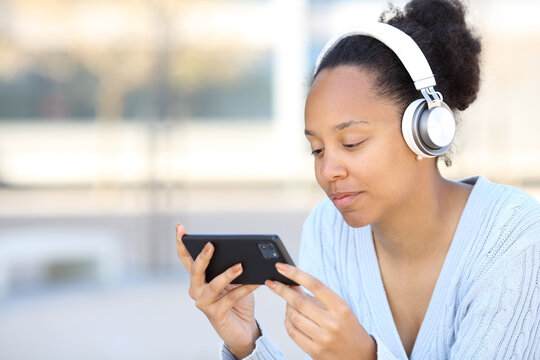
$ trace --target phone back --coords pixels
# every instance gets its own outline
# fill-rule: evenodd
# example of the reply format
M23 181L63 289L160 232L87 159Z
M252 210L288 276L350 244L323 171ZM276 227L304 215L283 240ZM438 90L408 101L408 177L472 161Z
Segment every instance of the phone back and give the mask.
M282 262L295 266L293 262L282 243L280 238L276 235L203 235L199 234L195 235L185 234L182 240L194 260L207 242L211 242L215 250L212 258L206 271L206 281L210 282L213 278L222 273L237 263L242 263L243 269L243 273L232 282L234 284L264 284L264 281L268 279L278 281L288 285L297 285L295 282L279 274L275 268L275 262Z

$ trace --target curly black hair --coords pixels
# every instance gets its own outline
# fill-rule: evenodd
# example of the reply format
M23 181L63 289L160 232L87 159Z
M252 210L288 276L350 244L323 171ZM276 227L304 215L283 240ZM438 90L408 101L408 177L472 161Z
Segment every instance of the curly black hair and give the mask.
M479 37L466 25L464 4L457 0L411 0L402 10L391 5L380 16L379 21L389 24L408 34L418 45L428 61L437 81L436 90L442 93L446 104L455 112L464 110L476 99L480 81L480 61L481 43ZM395 53L381 42L371 37L359 35L355 35L343 39L330 50L322 60L312 80L323 70L341 65L355 65L374 72L376 76L376 86L379 95L400 105L403 112L408 104L421 97L405 68ZM446 153L443 158L447 166L451 165L451 158Z

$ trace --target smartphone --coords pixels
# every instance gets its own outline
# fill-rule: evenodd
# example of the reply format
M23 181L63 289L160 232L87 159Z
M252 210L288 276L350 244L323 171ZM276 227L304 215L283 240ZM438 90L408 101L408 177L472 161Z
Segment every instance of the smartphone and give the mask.
M211 242L214 247L214 253L206 270L206 282L210 281L237 263L242 263L243 270L242 274L233 280L232 284L263 284L267 279L275 280L287 285L298 285L297 283L279 274L275 267L275 262L280 262L295 266L280 238L276 234L264 235L244 235L202 234L187 234L181 239L193 259L197 257L207 242Z

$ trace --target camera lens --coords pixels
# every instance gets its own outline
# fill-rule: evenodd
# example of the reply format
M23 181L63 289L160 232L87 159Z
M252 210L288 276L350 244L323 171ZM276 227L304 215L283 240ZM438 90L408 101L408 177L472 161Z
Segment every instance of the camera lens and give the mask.
M268 260L279 259L279 255L275 248L275 246L271 243L262 243L257 245L264 259Z

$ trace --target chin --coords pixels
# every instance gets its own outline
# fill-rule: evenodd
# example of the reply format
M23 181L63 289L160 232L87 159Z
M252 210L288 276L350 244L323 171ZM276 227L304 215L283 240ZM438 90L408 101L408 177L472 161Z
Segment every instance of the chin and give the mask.
M340 212L345 222L350 226L354 228L358 228L366 226L371 224L372 223L371 219L366 216L363 216L356 211L350 211L348 212Z

